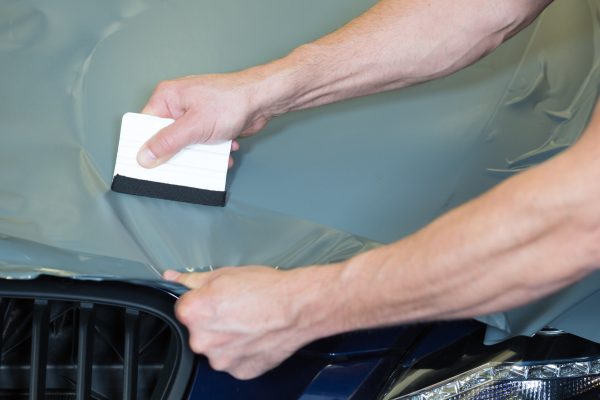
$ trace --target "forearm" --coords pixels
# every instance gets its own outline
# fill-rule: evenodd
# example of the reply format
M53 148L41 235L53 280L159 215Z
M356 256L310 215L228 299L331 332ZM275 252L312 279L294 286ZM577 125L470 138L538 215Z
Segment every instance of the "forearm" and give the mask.
M276 366L302 346L319 338L347 331L387 325L437 319L470 317L506 309L534 300L577 280L600 266L600 157L600 105L586 133L574 147L543 165L510 179L490 192L449 213L415 234L394 244L370 251L342 263L280 271L262 266L220 269L214 272L185 274L169 271L164 277L183 283L191 289L178 300L176 307L177 318L189 328L191 349L207 356L213 368L228 371L240 380L253 378Z
M318 273L321 268L331 286L327 293L327 301L320 300L322 313L311 311L311 318L319 334L331 334L343 331L390 324L449 318L466 318L509 309L540 298L580 279L600 265L600 209L598 205L600 173L600 110L585 136L574 148L538 167L510 179L486 194L448 213L420 231L396 243L362 254L346 262L328 267L316 267L309 273Z
M490 0L436 0L424 2L419 0L383 0L364 14L335 32L307 45L301 46L285 58L257 68L253 72L265 77L263 92L270 97L265 102L273 102L271 113L276 115L289 111L312 107L344 99L400 88L448 75L472 63L491 51L508 38L530 23L552 0L509 0L501 2Z
M450 74L482 57L534 19L551 0L383 0L364 14L340 29L312 43L301 46L285 57L267 64L228 74L193 76L162 82L157 87L143 109L144 113L177 120L151 138L138 152L139 165L149 168L158 166L189 144L233 139L258 132L274 117L288 112L364 95L400 88Z

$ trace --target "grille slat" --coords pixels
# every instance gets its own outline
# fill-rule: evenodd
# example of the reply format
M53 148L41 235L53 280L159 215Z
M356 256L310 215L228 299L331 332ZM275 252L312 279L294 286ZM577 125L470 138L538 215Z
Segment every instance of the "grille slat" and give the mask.
M5 329L4 322L6 318L6 316L8 305L8 301L4 299L0 299L0 354L0 368L2 365L3 359L3 355L4 333Z
M127 399L132 400L180 400L186 397L190 382L195 372L195 357L187 346L187 333L174 317L173 304L176 297L167 291L139 284L110 281L84 281L51 277L41 277L33 280L0 280L0 324L2 334L0 338L0 400L32 399L93 400Z
M123 400L136 400L137 396L137 382L139 359L139 329L140 325L139 318L139 311L127 307L125 314L125 326L124 357L124 371L123 394Z
M93 359L94 331L94 322L95 308L93 303L81 303L80 308L78 346L77 381L76 396L77 400L88 400L91 396L92 373Z
M31 339L31 353L30 384L29 400L43 400L45 395L46 379L46 369L48 353L48 333L50 306L47 300L37 299L34 301Z

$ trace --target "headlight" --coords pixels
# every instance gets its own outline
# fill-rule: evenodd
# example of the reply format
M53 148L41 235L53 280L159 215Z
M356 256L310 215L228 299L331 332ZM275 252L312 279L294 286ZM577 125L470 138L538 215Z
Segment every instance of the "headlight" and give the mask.
M494 346L483 346L480 330L475 336L469 337L439 352L433 354L407 368L400 368L381 397L382 400L564 400L568 399L597 398L600 391L600 345L585 340L569 334L542 334L529 338L519 337Z
M517 399L529 399L533 400L550 399L563 399L575 397L596 388L600 387L600 359L568 362L544 363L527 365L522 363L514 363L506 364L490 363L476 369L460 375L434 386L406 395L396 398L400 400L450 400Z

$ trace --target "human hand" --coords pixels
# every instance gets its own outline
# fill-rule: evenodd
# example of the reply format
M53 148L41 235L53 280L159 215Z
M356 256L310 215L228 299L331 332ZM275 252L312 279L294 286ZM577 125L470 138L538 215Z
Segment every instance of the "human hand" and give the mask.
M258 376L278 365L305 344L328 333L321 328L330 320L326 312L325 297L332 294L312 284L325 285L328 277L319 277L316 270L327 272L324 268L303 268L287 271L283 271L261 266L219 268L213 272L180 274L174 271L164 272L165 279L178 282L190 288L177 302L175 310L178 319L188 328L190 347L194 352L205 355L214 369L227 372L239 379L250 379Z
M138 163L144 167L151 168L160 165L189 144L229 140L242 136L252 135L262 129L271 117L259 96L260 78L249 70L236 73L213 75L191 76L169 81L160 82L141 112L159 117L176 119L174 123L161 130L143 145L137 156ZM234 140L232 144L232 151L239 150L239 143ZM229 166L234 162L230 157Z

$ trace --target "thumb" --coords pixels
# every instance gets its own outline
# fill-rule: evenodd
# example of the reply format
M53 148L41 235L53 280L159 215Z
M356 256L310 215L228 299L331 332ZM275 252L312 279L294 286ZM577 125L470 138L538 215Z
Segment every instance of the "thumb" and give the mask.
M191 117L187 114L184 115L157 133L144 144L140 149L137 155L137 161L142 167L149 168L155 167L165 162L186 146L195 142L193 133L198 132L198 128L194 126Z

